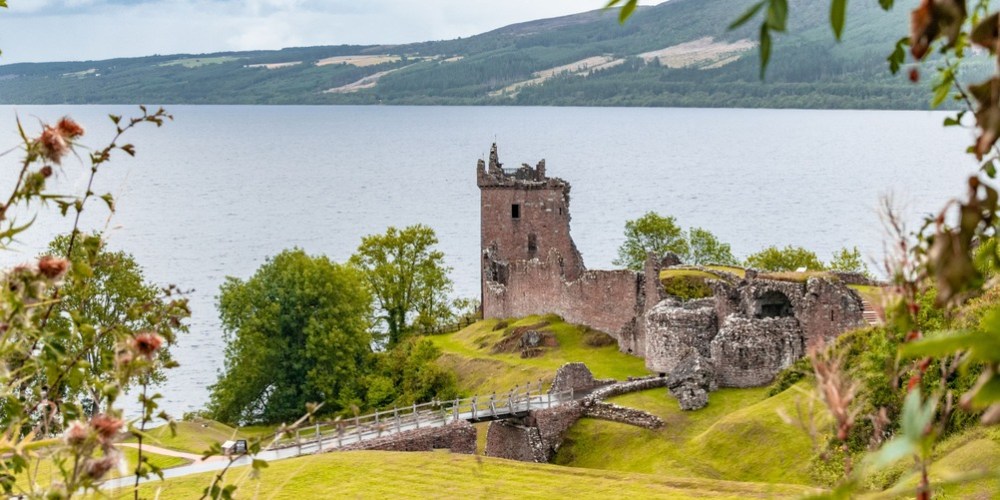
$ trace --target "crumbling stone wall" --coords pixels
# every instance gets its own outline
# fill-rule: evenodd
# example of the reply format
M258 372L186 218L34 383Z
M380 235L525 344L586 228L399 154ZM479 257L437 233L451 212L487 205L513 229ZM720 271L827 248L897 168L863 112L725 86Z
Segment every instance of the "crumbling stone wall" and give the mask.
M727 318L715 339L711 343L711 358L715 364L716 382L723 387L754 387L769 384L780 371L790 366L798 359L804 355L803 333L796 318L746 318L733 315Z
M631 408L624 407L610 403L596 401L584 405L584 416L592 418L622 423L648 429L656 429L661 427L665 424L660 418L645 411Z
M447 449L454 453L475 454L476 450L476 429L466 421L459 421L439 427L416 429L388 435L374 439L360 442L337 449L339 451L365 450L398 451L412 452L417 451L431 451L437 449Z
M717 301L710 299L695 300L686 302L675 299L667 299L658 304L646 313L645 318L647 335L646 366L651 371L666 374L671 372L680 361L694 353L706 358L710 357L710 343L715 337L718 330L718 319L715 306Z
M635 323L636 309L643 309L645 302L642 293L644 278L642 274L626 270L604 271L583 271L577 279L571 280L565 274L565 263L560 253L553 249L542 259L505 262L499 265L506 277L506 283L488 279L484 285L483 308L484 318L507 318L550 313L559 315L568 322L584 324L608 333L619 341L619 348L627 352L638 348L633 344L638 338L629 328ZM492 250L485 253L487 268L497 267Z
M565 364L558 369L548 393L557 393L571 389L578 393L586 392L599 387L615 383L615 379L595 379L592 373L584 363L578 362Z
M528 462L544 463L548 461L548 456L545 452L545 447L542 443L538 427L529 426L513 421L495 421L490 423L487 433L485 456Z

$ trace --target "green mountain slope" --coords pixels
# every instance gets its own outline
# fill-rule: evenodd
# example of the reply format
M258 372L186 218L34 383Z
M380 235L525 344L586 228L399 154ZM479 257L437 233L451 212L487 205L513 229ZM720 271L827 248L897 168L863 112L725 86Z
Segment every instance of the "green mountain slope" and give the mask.
M754 22L733 32L726 28L753 0L673 0L656 6L640 8L625 25L618 24L615 12L597 11L518 24L463 39L390 46L331 46L262 51L144 57L98 61L0 65L0 103L94 103L403 104L583 105L845 108L927 108L926 82L914 86L901 76L889 76L885 59L897 39L905 35L910 2L901 2L887 14L873 2L850 2L845 42L835 43L828 24L828 0L791 0L789 34L777 37L766 83L760 81Z

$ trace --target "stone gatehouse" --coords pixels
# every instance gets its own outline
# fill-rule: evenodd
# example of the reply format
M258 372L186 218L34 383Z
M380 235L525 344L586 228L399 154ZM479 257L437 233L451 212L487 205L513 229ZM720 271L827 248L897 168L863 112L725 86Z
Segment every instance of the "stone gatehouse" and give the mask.
M553 313L569 321L602 330L615 337L622 351L644 358L649 369L663 374L687 372L710 373L708 386L748 387L767 384L780 371L802 356L810 345L822 339L827 340L863 324L861 298L844 283L854 276L830 274L810 277L801 282L772 279L748 269L744 277L710 270L718 279L710 279L713 297L685 302L667 295L659 278L661 271L672 263L650 255L642 272L623 270L588 271L570 233L570 184L563 179L547 177L544 159L534 167L503 168L494 143L487 163L481 159L477 166L477 183L481 192L481 292L484 318L504 318ZM671 378L684 378L678 373Z

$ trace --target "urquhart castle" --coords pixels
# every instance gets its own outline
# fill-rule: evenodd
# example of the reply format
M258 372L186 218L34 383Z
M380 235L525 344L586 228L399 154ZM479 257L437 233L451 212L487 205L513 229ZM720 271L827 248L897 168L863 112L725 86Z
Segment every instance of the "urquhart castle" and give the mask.
M534 167L503 168L494 143L487 163L479 159L476 181L481 192L481 277L483 318L504 318L553 313L569 321L604 331L616 339L621 350L645 359L647 368L669 378L669 386L685 408L694 410L707 404L707 392L719 387L752 387L770 383L777 373L804 355L811 345L832 340L843 332L863 325L863 301L848 283L867 284L867 278L853 274L822 274L791 281L746 269L745 276L715 269L681 265L674 256L648 255L643 272L627 270L588 270L570 234L570 184L563 179L547 177L544 159ZM710 272L711 297L684 301L667 294L659 276L664 269Z

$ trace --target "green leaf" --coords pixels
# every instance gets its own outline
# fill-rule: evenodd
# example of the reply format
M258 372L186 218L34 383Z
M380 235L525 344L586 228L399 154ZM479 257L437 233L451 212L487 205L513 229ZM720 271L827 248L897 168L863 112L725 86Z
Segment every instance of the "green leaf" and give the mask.
M769 3L766 23L770 29L780 32L785 31L787 24L787 15L788 9L787 0L770 0Z
M113 197L110 193L106 193L100 196L100 197L106 204L108 208L111 212L115 212L115 205Z
M997 171L995 161L989 161L982 166L981 169L990 179L995 179Z
M638 0L629 0L621 9L619 15L619 22L624 23L633 13L637 7Z
M761 24L760 45L759 49L760 51L760 77L763 81L770 56L771 48L771 40L767 23Z
M890 66L890 70L892 74L896 74L905 61L906 53L904 47L909 45L910 41L909 37L903 37L896 42L893 52L888 56L887 60Z
M932 107L938 107L948 96L951 92L952 86L954 82L954 72L952 68L948 67L941 70L939 80L934 84L933 91Z
M972 397L971 402L975 408L984 408L1000 401L1000 377L992 376L986 383L979 387L974 396Z
M93 272L90 266L86 262L80 261L72 261L72 271L75 276L87 278L93 277Z
M831 3L830 20L833 31L837 40L840 41L842 35L846 17L847 0L832 0Z
M911 442L903 437L897 437L884 445L877 453L870 458L871 463L877 468L881 468L891 464L905 457L912 455L917 452L915 444Z
M759 2L754 4L748 9L738 18L729 25L727 29L729 30L733 30L741 26L747 22L763 8L767 0L762 0Z
M879 0L879 3L882 9L887 11L891 9L893 7L894 1L895 0Z

